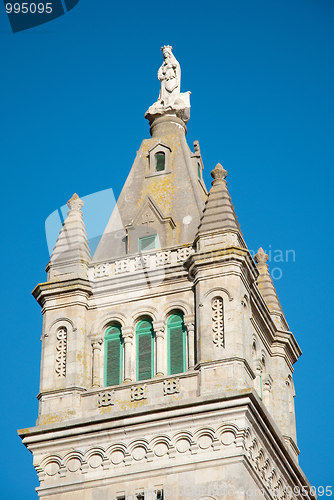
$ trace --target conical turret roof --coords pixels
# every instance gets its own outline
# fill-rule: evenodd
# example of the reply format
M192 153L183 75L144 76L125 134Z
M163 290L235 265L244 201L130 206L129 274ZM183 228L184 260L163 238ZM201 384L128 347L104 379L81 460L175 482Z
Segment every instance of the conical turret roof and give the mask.
M88 263L91 259L89 246L81 209L83 207L84 203L75 192L67 204L69 208L66 219L61 230L52 254L50 263L53 268L67 264L78 263L76 262Z
M227 171L218 163L215 168L210 174L213 178L212 185L208 195L198 229L198 234L212 232L219 230L227 230L240 231L240 226L236 216L230 195L227 188L227 184L225 179L227 175Z
M276 290L269 272L269 267L267 263L268 256L261 247L258 251L254 257L260 274L257 280L258 287L267 305L270 310L277 311L282 313L282 308L278 298Z

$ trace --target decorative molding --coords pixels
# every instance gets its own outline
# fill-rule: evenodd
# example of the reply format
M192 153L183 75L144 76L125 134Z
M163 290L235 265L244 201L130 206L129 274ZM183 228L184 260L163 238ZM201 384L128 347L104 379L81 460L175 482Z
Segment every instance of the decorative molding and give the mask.
M290 485L280 476L279 469L267 452L265 448L258 438L249 427L245 432L244 447L246 452L246 456L259 477L268 489L272 497L278 500L290 500L300 498L296 495L293 495L293 491ZM301 492L303 488L295 485Z
M76 327L75 327L73 322L71 319L64 317L60 317L62 318L58 318L51 323L47 328L46 333L45 331L44 337L48 337L53 332L58 329L62 327L62 328L66 328L68 331L68 328L74 332L76 331Z
M144 269L151 269L180 264L184 262L194 251L193 246L183 246L172 250L162 251L160 250L147 252L139 256L130 257L125 259L117 260L110 262L101 263L96 265L90 269L90 280L97 281L103 278L107 278L118 275L128 273L133 273L140 272ZM230 300L231 300L230 295L228 294Z
M184 262L190 255L194 253L194 249L191 247L184 247L177 249L177 262Z
M103 263L103 264L96 265L94 268L94 277L95 279L108 276L110 275L110 270L111 264L107 263Z
M273 381L273 380L270 374L268 374L263 381L263 391L269 391L270 393Z
M147 385L145 384L142 385L134 386L131 387L131 401L136 401L144 399L147 399Z
M134 262L135 271L140 271L138 270L146 269L150 267L150 255L142 255L138 257L135 257Z
M56 354L55 365L55 371L57 377L66 377L66 365L67 343L67 328L60 328L57 332Z
M213 342L217 348L225 347L224 330L224 324L223 303L223 299L220 297L216 297L211 300L212 312L212 320Z
M209 291L205 293L204 297L206 298L207 297L211 294L217 292L224 292L228 297L229 301L233 301L234 300L230 293L229 293L227 289L220 287L216 287L209 290Z
M122 327L121 332L123 340L125 343L129 343L132 344L134 336L134 330L132 326L124 326L126 327Z
M172 379L164 380L163 383L164 396L171 394L178 393L180 392L180 380L179 378L176 378Z
M155 255L156 262L156 266L158 267L163 266L170 264L171 251L167 251L165 252L160 252Z
M100 392L98 398L98 407L104 407L114 405L115 400L115 396L114 395L115 391L113 389L112 391Z
M130 272L130 259L125 259L121 260L114 262L114 272L116 275L119 274L123 274L129 272Z
M232 447L233 456L237 451L243 455L263 486L265 486L270 497L279 500L299 500L300 496L293 491L293 486L297 487L301 492L303 484L299 483L292 486L286 480L284 473L285 464L273 458L277 455L270 455L256 433L251 428L239 428L233 423L224 423L215 428L203 426L190 430L180 430L171 435L163 434L156 434L151 439L137 438L126 443L122 442L111 442L104 447L100 446L89 447L85 450L78 449L46 455L35 465L40 481L54 481L56 477L61 478L67 477L70 482L72 474L77 473L86 474L87 472L101 474L102 470L113 468L128 467L132 465L137 466L139 462L155 462L161 460L171 460L189 455L212 454L219 458L222 449ZM315 498L311 490L305 499Z
M215 430L210 427L199 427L192 431L186 430L181 430L172 435L160 434L155 435L149 441L143 437L130 441L126 444L122 442L111 443L104 448L100 446L90 447L85 451L77 449L65 452L63 456L59 454L48 454L35 466L41 481L50 479L57 475L61 477L68 476L75 472L83 474L113 467L131 466L144 461L150 462L162 459L171 459L188 454L194 455L200 453L217 453L222 447L235 446L244 447L245 430L239 429L233 424L222 424ZM104 407L112 396L112 392L101 392L99 396L106 397Z
M93 350L97 350L101 351L101 347L103 343L103 339L101 338L96 339L96 338L91 340L91 343Z
M159 337L164 338L165 332L166 326L165 328L165 323L161 321L155 321L153 322L153 326L154 332L156 337Z

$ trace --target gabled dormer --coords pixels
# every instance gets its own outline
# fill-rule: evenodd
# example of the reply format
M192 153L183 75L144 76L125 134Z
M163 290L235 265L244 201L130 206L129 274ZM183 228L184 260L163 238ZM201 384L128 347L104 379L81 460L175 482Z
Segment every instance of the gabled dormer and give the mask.
M151 176L162 175L171 173L170 162L170 154L172 150L171 147L161 142L160 142L149 149L148 160L148 173L146 174L146 178Z
M173 245L173 230L175 229L176 225L172 217L165 217L155 201L149 194L143 202L141 207L132 222L127 226L128 240L128 253L131 254L162 248Z

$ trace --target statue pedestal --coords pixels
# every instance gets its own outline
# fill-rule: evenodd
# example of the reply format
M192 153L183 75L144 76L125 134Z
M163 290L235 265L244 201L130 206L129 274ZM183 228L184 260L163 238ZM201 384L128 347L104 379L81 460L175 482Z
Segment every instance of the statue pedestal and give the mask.
M154 119L150 124L150 132L152 137L158 137L174 133L184 133L186 136L187 128L185 122L174 113L167 114Z

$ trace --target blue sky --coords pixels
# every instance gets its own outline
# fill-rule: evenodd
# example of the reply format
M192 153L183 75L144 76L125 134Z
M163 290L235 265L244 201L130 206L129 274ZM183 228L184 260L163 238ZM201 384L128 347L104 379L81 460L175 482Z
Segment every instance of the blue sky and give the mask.
M199 140L204 163L206 185L210 186L210 172L218 161L228 170L228 186L248 248L255 251L261 246L266 250L295 251L295 258L284 262L270 262L270 266L279 268L283 275L275 283L287 320L303 352L295 367L297 434L301 467L313 486L332 486L333 472L333 367L332 294L333 280L333 213L334 19L334 3L330 0L220 0L167 2L141 1L81 0L71 12L43 26L15 34L11 32L5 9L0 4L1 79L0 122L1 206L3 215L2 258L3 293L2 298L2 409L0 417L3 431L2 439L0 496L2 500L30 500L38 498L34 490L38 484L30 453L25 449L16 433L17 428L33 426L37 417L42 316L31 294L36 284L47 280L44 270L49 258L45 229L45 220L76 192L82 197L111 188L117 197L132 165L141 141L150 135L144 112L158 98L159 86L156 74L162 60L160 46L171 44L182 69L181 91L191 90L191 116L188 126L188 143Z

